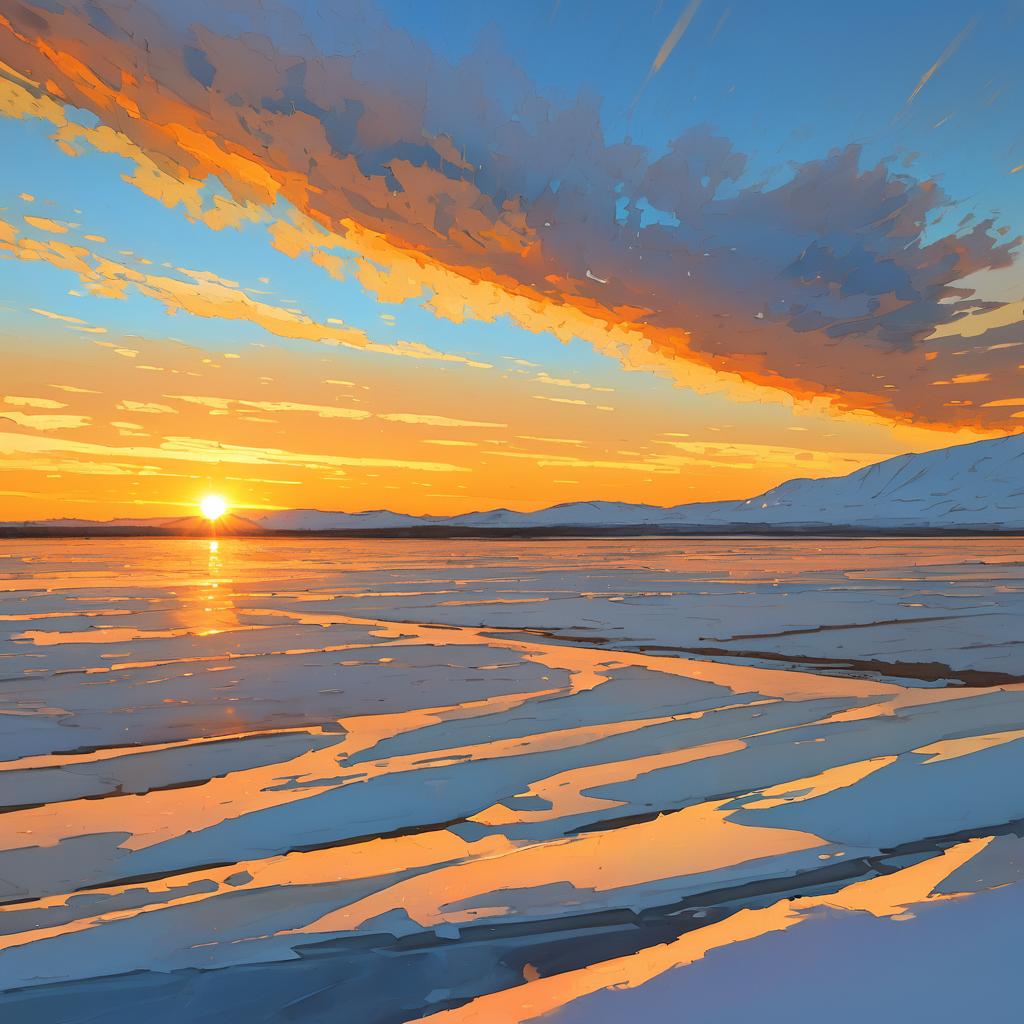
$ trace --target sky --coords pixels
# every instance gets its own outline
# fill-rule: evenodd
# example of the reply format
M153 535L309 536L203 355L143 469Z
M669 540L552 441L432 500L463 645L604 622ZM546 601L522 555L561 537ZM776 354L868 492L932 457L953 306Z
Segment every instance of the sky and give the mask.
M661 504L749 497L789 478L841 475L889 456L1024 430L1024 130L1015 112L1024 105L1024 0L834 4L740 0L488 3L320 0L0 1L0 519L180 515L214 491L235 508L380 509L438 515L596 499Z

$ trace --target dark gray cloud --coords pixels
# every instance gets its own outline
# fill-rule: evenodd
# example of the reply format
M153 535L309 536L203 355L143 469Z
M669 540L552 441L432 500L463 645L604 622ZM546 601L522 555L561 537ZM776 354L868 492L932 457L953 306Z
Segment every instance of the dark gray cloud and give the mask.
M959 283L967 275L1010 265L1019 242L990 220L940 227L952 204L939 186L883 164L867 167L854 144L797 166L780 186L742 185L749 159L708 125L684 126L663 154L605 138L596 94L559 104L543 96L491 37L454 66L393 27L370 5L348 1L300 11L276 0L237 0L229 5L96 2L8 3L11 29L0 32L0 58L125 134L176 177L220 180L237 198L271 204L280 197L342 235L358 224L421 261L536 301L548 310L571 306L602 322L639 331L637 345L683 365L699 364L802 397L823 395L842 408L869 408L899 421L996 427L1014 426L1010 407L990 404L1019 392L1019 359L1010 347L964 346L948 326L979 306Z

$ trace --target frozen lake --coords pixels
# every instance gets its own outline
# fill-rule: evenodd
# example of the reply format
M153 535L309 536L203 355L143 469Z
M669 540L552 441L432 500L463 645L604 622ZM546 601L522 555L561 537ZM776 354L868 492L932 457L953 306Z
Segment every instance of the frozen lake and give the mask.
M791 1012L795 987L812 1008L847 978L850 951L891 973L899 949L900 1015L944 1021L1010 987L1024 876L1024 556L1019 539L780 540L714 539L487 541L234 539L0 541L0 1015L6 1021L254 1020L396 1022L430 1017L439 1021L610 1021L688 1003L696 1020L743 1020L778 1003ZM864 1020L872 1004L855 991L827 1011L830 1021ZM970 927L986 942L965 952L961 934ZM727 983L738 974L760 978L756 991Z

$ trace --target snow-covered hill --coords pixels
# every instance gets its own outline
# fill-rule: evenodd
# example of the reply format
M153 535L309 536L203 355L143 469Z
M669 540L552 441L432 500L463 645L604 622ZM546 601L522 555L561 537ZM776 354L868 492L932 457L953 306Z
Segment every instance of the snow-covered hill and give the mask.
M450 520L451 525L484 528L509 528L649 526L661 528L744 527L844 527L872 529L928 528L1024 529L1024 433L925 453L899 456L840 477L811 480L793 479L749 500L690 504L667 508L607 502L568 503L528 514L502 510L464 515Z
M599 501L568 503L529 513L500 509L447 518L406 516L388 512L347 513L287 512L252 518L268 529L386 529L396 527L429 526L487 529L612 528L702 528L813 527L881 529L926 528L1024 529L1024 433L920 454L902 455L837 478L791 480L749 500L691 504L669 507Z
M383 510L353 513L300 509L269 512L241 512L241 522L274 531L382 531L426 527L457 529L646 529L673 531L824 528L889 530L922 529L1024 530L1024 433L920 454L902 455L840 477L813 480L796 478L751 499L664 507L603 501L567 503L529 513L500 509L451 517L420 517ZM59 520L42 523L0 523L0 527L44 526L56 529L107 528L130 524L173 529L174 520L130 520L91 524L84 520Z
M816 525L886 528L953 528L1024 529L1024 433L925 453L899 456L840 477L814 480L794 479L745 502L718 503L714 506L681 506L672 510L672 522L717 524Z
M273 511L268 513L247 513L247 518L266 529L284 531L367 530L390 529L423 525L435 522L445 524L449 520L430 517L420 517L383 510L368 511L359 513L329 512L307 509Z

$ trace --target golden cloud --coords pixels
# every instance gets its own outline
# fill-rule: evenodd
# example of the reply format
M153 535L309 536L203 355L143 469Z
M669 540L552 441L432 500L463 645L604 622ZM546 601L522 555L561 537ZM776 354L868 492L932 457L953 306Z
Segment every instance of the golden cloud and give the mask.
M947 201L939 187L883 165L865 168L854 145L794 167L790 179L776 188L737 187L748 162L727 140L702 127L685 130L656 159L635 143L606 141L596 108L587 100L560 107L542 95L517 68L451 66L394 29L370 6L355 20L325 9L358 57L319 51L299 12L282 0L236 4L229 19L213 4L186 34L169 25L159 4L70 0L51 12L13 0L0 27L0 53L13 71L0 102L14 116L43 116L56 125L59 143L73 150L82 140L134 160L138 187L199 217L199 190L214 183L252 219L293 207L296 217L270 223L274 245L293 256L305 253L331 273L349 272L386 302L422 297L431 310L454 321L510 316L521 328L586 339L631 369L654 369L696 389L727 387L748 398L782 394L842 411L922 424L1004 429L1011 423L997 405L1010 365L989 328L952 373L944 329L990 307L972 300L964 278L1012 263L1018 243L990 220L942 231L933 223ZM357 331L315 321L223 286L138 272L41 241L22 246L6 228L0 231L20 257L78 264L95 294L121 295L130 286L178 311L255 322L275 335L402 355L476 363L410 343L382 347ZM958 377L965 394L950 404L930 384ZM88 130L66 118L65 105L90 111L101 124ZM646 206L667 216L646 224L639 211Z

